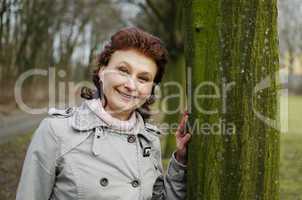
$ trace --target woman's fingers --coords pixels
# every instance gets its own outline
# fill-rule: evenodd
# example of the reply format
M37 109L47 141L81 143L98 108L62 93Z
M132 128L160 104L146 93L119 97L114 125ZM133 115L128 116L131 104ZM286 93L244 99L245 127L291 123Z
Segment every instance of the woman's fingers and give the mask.
M191 135L190 133L186 133L187 130L185 130L186 128L186 124L189 116L187 112L185 112L183 116L177 129L176 133L177 151L178 152L177 154L178 160L183 161L184 164L186 162L184 161L186 156L188 140L189 141L191 137Z
M181 142L185 147L186 145L190 139L191 138L191 134L190 133L186 133L184 137L181 138Z
M188 118L188 114L189 113L185 112L177 129L176 134L177 136L181 136L184 132L186 123L187 123Z
M184 145L186 145L190 139L191 137L191 135L192 134L188 133L181 139Z
M179 138L178 143L178 147L180 150L185 148L187 145L187 144L191 137L191 134L190 133L186 133L182 138Z

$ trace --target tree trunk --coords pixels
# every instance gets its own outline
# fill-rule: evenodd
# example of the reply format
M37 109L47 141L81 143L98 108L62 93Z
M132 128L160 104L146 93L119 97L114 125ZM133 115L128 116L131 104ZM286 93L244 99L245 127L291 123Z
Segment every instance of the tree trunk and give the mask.
M280 135L277 117L278 112L277 83L275 76L279 66L278 53L277 26L277 0L205 0L201 1L193 0L186 0L184 6L185 20L185 52L188 78L191 74L192 79L188 79L187 94L192 100L188 99L189 109L191 116L189 122L193 136L189 145L188 176L188 199L197 200L211 200L215 199L236 200L274 200L279 199L279 139Z

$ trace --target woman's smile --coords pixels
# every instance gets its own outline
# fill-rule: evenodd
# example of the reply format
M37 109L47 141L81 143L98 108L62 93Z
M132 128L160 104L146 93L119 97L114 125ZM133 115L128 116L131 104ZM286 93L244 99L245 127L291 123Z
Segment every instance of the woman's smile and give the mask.
M127 101L127 102L138 98L138 97L130 95L127 94L118 90L116 90L120 96L121 96L123 100Z

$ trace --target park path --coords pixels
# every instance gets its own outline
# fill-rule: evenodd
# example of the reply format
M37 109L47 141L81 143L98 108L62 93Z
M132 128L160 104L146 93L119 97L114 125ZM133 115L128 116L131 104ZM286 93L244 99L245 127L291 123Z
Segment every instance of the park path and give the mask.
M46 115L47 114L41 115L34 115L19 111L15 111L15 112L9 114L0 114L0 144L4 143L15 136L28 133L32 131L38 126L40 122Z

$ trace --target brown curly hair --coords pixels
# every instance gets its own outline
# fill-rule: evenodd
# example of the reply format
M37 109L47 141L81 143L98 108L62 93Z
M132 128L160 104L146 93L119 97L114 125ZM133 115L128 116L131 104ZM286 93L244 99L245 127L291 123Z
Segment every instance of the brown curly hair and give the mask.
M105 46L103 50L97 58L97 68L93 72L92 78L93 82L97 89L98 90L93 90L84 86L81 90L81 97L87 99L100 98L105 100L105 105L107 102L106 98L104 95L102 90L102 86L98 75L100 68L108 65L110 59L112 54L117 50L122 50L133 49L137 50L141 53L150 58L154 60L157 66L157 71L154 80L155 85L153 87L151 93L151 97L139 108L137 110L142 116L144 120L150 118L150 110L149 106L155 102L155 97L154 92L155 86L159 84L164 76L165 66L168 60L168 53L163 43L159 38L144 31L136 27L129 27L121 29L111 36L110 40Z

